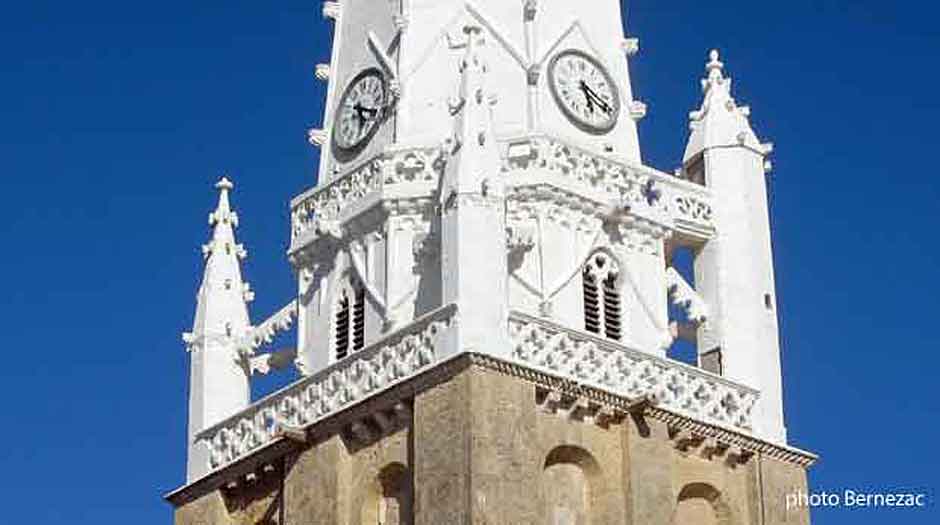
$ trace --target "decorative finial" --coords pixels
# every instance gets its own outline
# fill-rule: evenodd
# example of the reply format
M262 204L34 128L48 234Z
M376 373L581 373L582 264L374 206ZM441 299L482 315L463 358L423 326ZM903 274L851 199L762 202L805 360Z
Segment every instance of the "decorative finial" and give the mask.
M720 59L720 55L718 50L712 50L709 54L709 61L706 66L707 76L706 78L701 80L703 92L707 93L713 86L724 84L726 79L723 72L724 68L724 64Z
M480 42L483 31L481 26L473 24L468 24L463 29L464 34L467 36L467 46L468 48L467 55L474 55Z
M467 68L471 68L476 71L486 72L487 68L479 52L479 48L483 43L483 29L479 25L469 24L463 27L463 32L467 37L466 53L460 64L460 72L463 73Z
M229 192L234 189L234 185L227 177L223 176L215 185L215 188L219 190L219 201L216 210L209 214L209 224L215 226L221 223L231 224L234 228L238 223L237 214L232 210L229 201Z
M215 185L216 188L222 191L230 191L234 189L234 184L224 175Z
M720 147L747 147L760 154L760 143L749 123L750 109L746 106L740 106L735 100L732 90L732 78L725 73L725 64L718 50L713 48L708 54L705 78L700 79L704 97L700 108L689 114L691 134L684 158L684 162L688 162L704 150Z
M709 55L710 61L707 65L706 69L707 69L710 78L717 76L722 77L723 75L724 63L720 61L720 55L718 50L712 50Z
M536 16L538 9L538 0L526 0L524 7L524 19L526 22L530 22L534 20Z
M468 35L477 35L482 33L482 29L479 25L473 24L468 24L463 27L463 32Z

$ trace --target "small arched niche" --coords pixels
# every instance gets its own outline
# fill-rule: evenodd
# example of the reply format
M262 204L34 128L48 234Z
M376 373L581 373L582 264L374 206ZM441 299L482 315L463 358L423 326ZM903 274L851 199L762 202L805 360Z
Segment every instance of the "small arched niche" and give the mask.
M725 501L720 491L708 484L702 483L694 483L685 486L680 492L672 523L674 525L734 525L731 510Z
M408 525L413 524L412 511L410 475L406 467L400 463L392 463L383 468L379 473L369 489L364 500L360 515L360 524L365 525Z
M542 509L544 514L542 522L547 525L592 525L592 508L596 507L596 500L600 478L600 467L591 454L582 448L570 446L561 446L554 449L547 455L541 478Z

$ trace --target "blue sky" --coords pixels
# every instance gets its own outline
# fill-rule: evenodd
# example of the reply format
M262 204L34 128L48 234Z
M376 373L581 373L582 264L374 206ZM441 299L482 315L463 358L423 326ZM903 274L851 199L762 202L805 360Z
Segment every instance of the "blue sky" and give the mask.
M207 239L206 216L215 198L211 185L224 172L238 183L233 201L243 217L239 237L250 247L246 273L258 293L254 314L270 313L292 293L293 279L284 255L288 230L287 200L314 183L316 153L305 141L305 129L321 123L324 88L313 76L313 66L328 59L330 27L321 17L317 0L161 2L5 2L0 15L0 242L5 254L0 271L0 308L6 340L0 387L7 408L0 443L5 522L34 524L170 523L170 508L159 497L183 479L187 362L179 334L189 329L200 271L199 245ZM776 143L772 189L789 429L793 443L824 456L810 474L814 490L917 490L931 493L932 508L922 511L819 511L816 524L937 523L940 435L938 382L938 242L937 124L940 120L937 6L929 2L819 1L761 2L636 0L628 6L629 33L641 38L643 52L632 63L635 90L651 109L640 130L645 156L651 165L670 171L682 156L688 112L700 101L698 83L709 48L721 48L740 101L752 105L754 126L762 138Z

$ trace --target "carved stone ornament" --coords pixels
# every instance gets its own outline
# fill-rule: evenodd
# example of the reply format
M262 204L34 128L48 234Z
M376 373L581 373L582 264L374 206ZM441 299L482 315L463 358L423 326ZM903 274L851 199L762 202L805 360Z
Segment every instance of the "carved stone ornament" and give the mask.
M693 367L653 355L519 313L514 313L510 322L510 331L513 343L513 357L526 365L630 398L648 397L661 407L705 421L750 430L752 423L752 411L759 395L756 391Z

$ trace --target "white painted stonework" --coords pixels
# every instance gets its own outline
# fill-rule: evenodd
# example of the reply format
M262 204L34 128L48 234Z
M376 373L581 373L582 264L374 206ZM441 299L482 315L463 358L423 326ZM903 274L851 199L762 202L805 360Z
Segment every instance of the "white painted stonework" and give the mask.
M755 429L762 437L779 442L787 441L783 410L779 336L769 215L765 178L766 158L772 151L772 145L760 143L748 121L750 109L737 105L731 94L732 79L725 77L717 51L712 51L707 69L709 75L702 82L705 97L701 109L691 114L691 136L685 155L686 175L696 178L701 176L705 185L712 190L717 237L702 247L695 261L695 278L700 294L711 310L711 320L699 328L699 348L722 348L725 377L758 388L762 394L755 415Z
M193 480L204 474L208 456L205 443L197 439L197 435L204 429L225 419L248 406L250 399L249 377L239 356L236 342L250 327L247 304L251 298L251 292L241 276L240 260L247 256L245 248L236 242L234 231L238 224L238 215L230 208L229 193L233 187L231 182L224 178L216 185L220 192L218 207L209 215L209 222L212 227L212 239L203 248L205 259L204 277L198 293L193 331L183 336L191 361L190 375L188 480Z
M743 108L736 105L717 53L708 62L703 107L692 114L692 131L682 168L672 175L642 165L636 122L647 113L645 104L634 99L628 67L640 44L622 33L620 1L580 3L543 0L346 0L324 3L323 14L336 22L332 58L315 69L318 78L329 83L324 126L310 133L311 144L322 149L318 185L292 199L289 260L298 277L297 295L258 325L248 319L249 290L242 281L234 232L237 220L227 201L231 183L222 180L193 333L185 337L192 356L189 476L190 482L281 439L284 431L314 423L462 355L473 354L507 366L572 381L630 399L646 399L675 414L779 444L785 443L773 268L764 173L769 147L758 142ZM589 57L605 74L573 79L567 98L589 118L598 110L612 125L600 130L570 119L553 92L549 64L563 51ZM294 365L304 377L294 385L250 405L249 378ZM678 337L697 343L701 368L672 361L667 353ZM367 69L380 72L385 98L347 89ZM672 265L672 255L683 248L694 254L694 275L685 275ZM269 352L278 335L293 328L296 320L298 348ZM338 128L346 135L342 146L332 137ZM601 93L616 92L616 104Z

